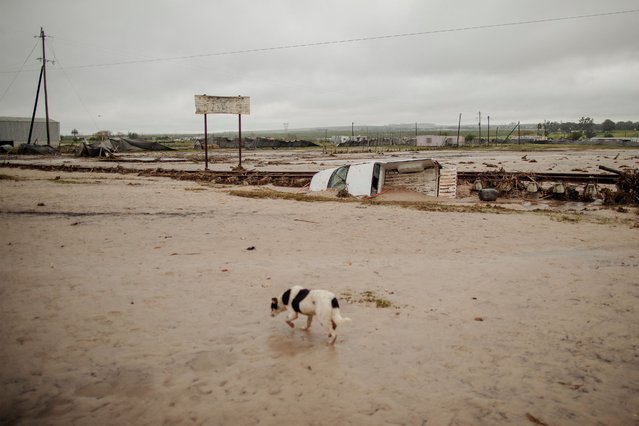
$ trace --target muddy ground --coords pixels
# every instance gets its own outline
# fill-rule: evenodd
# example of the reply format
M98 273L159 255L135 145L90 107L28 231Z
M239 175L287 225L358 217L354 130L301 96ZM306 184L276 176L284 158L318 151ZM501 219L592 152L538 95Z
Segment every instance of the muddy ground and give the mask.
M0 167L0 323L0 424L333 424L572 425L639 424L639 278L639 231L636 208L607 209L595 204L532 206L541 200L512 200L509 210L468 199L421 208L400 203L375 204L340 200L318 201L240 196L266 189L209 184L127 174L49 172ZM309 332L289 328L282 317L269 317L270 299L294 284L331 290L340 297L342 314L354 321L339 327L336 345L327 346L325 333L315 324ZM497 163L559 169L633 166L636 151L599 152L447 154L462 168ZM293 153L255 152L255 161L283 161L263 167L321 167L343 161L346 157L309 158ZM75 162L75 158L31 159L32 162ZM180 163L176 167L201 167L201 163Z

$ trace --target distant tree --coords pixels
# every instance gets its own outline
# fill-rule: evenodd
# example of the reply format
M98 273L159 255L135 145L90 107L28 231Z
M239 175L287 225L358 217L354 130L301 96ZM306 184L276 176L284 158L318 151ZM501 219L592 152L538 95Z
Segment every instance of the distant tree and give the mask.
M567 139L575 141L575 140L579 140L582 136L582 133L579 131L572 131L567 135Z
M609 133L615 130L616 129L616 125L615 124L612 120L608 119L607 119L605 120L604 120L601 127L603 132Z
M79 131L78 130L74 128L71 132L72 135L74 139L77 139L77 137L79 133Z
M635 127L636 129L636 124L631 121L620 121L616 123L616 129L619 130L633 130Z
M467 142L471 142L475 139L475 135L470 133L465 136L465 141Z
M127 138L134 139L138 139L139 137L139 135L137 133L133 132L129 132L127 136L129 137Z
M560 130L560 123L556 122L551 122L545 121L544 123L546 131L546 136L549 134L558 133Z
M573 130L577 128L577 124L573 122L562 122L560 125L560 129L564 134L568 134L572 132Z
M581 117L578 124L578 128L580 132L588 138L595 136L594 125L594 120L590 117Z

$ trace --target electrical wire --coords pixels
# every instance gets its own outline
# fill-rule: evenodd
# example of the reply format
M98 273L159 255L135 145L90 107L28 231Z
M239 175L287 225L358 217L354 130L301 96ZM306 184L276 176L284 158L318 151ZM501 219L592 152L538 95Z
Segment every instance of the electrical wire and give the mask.
M198 54L181 56L146 59L94 64L70 66L68 69L93 68L99 67L170 61L184 60L218 56L225 56L250 53L267 52L272 51L313 47L354 43L387 39L405 38L419 36L466 31L498 28L573 20L635 13L639 12L639 9L629 10L563 17L513 22L507 23L462 27L446 29L376 36L308 43L277 46L249 49Z
M67 73L65 69L62 65L60 61L57 57L53 43L49 43L52 52L54 57L54 63L56 63L62 71L69 84L89 118L93 124L97 132L99 130L97 124L93 118L93 115L89 111L72 82Z
M591 14L539 19L495 24L491 24L444 29L385 35L354 38L337 40L285 45L239 50L217 52L178 56L153 58L91 64L69 66L67 69L81 69L149 63L186 60L220 56L226 56L251 53L266 52L282 50L335 45L390 39L406 38L420 36L459 32L509 27L585 19L628 14L639 12L639 9L626 10ZM11 73L16 71L0 71L0 73Z
M11 81L8 86L0 97L0 102L3 102L2 101L22 71L25 65L30 58L38 44L37 40L33 47L18 71L16 73L14 77Z

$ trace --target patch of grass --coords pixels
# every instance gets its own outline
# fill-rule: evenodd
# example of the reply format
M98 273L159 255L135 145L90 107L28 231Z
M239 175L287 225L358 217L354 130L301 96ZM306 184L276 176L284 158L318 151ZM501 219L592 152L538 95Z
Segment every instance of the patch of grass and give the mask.
M47 179L51 182L59 184L85 184L96 183L94 182L71 180L61 179L58 177L51 179Z
M13 176L4 174L0 174L0 180L10 180L15 181L19 180L19 179Z
M574 214L562 214L560 215L550 215L551 219L560 222L577 223L581 222L582 218L581 216Z
M350 292L346 292L341 294L341 298L345 300L350 303L370 304L374 304L378 308L388 308L394 305L388 300L378 296L372 291L364 291L358 295L354 295Z
M260 188L261 189L243 190L231 190L227 192L231 195L240 197L251 198L284 199L289 200L311 202L356 202L360 201L356 197L342 198L332 198L323 196L300 193L283 192L270 189L266 189Z
M374 198L370 199L353 197L341 198L323 196L304 193L297 193L283 192L271 189L261 188L244 190L232 189L227 193L234 196L249 198L283 199L304 202L359 203L363 205L394 206L412 209L427 212L454 213L471 213L524 215L531 214L543 215L555 221L576 224L584 222L605 225L622 225L634 228L637 220L627 219L617 219L590 217L577 214L561 213L541 209L528 211L513 210L500 206L488 204L459 205L442 202L414 201L385 201ZM639 215L639 208L636 213Z
M413 201L401 201L397 200L393 201L385 201L373 199L362 199L363 204L397 206L422 211L435 212L468 213L494 213L498 214L503 213L518 213L518 212L494 205L486 204L464 205L457 205L435 202Z
M308 202L326 202L349 203L360 203L366 205L397 206L406 208L410 208L422 211L441 212L463 212L486 213L514 213L514 211L506 209L502 207L489 205L473 205L469 206L453 205L435 202L413 201L385 201L373 198L341 197L337 198L303 193L297 193L283 192L270 189L254 189L252 190L231 190L227 192L231 195L248 198L257 198L280 199Z

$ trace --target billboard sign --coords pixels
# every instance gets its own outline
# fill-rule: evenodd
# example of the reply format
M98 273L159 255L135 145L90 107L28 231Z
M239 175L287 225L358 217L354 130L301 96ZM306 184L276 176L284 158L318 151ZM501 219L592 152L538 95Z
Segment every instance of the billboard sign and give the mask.
M250 97L246 96L217 96L195 95L195 100L196 114L233 114L250 115Z

